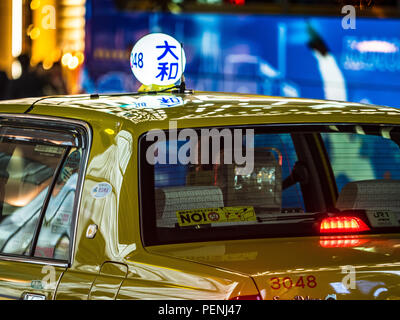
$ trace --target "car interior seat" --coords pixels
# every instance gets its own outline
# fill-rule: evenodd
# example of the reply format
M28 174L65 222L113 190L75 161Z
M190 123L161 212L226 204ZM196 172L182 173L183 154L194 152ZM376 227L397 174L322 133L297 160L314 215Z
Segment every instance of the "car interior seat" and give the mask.
M375 180L366 180L349 182L343 187L337 199L336 208L340 210L355 210L359 209L380 210L385 210L400 211L400 180L380 179Z
M180 186L178 187L169 187L159 188L155 190L155 197L157 220L157 227L175 227L178 222L176 211L210 208L224 207L223 195L221 189L216 186Z

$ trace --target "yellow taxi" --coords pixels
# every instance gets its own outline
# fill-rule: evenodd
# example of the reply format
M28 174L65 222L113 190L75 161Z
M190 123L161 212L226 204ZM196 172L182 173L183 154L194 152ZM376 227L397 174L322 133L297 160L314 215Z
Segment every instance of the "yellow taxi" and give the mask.
M194 299L243 300L396 299L400 297L400 110L388 107L333 101L221 93L168 91L113 95L87 95L20 99L0 102L0 299Z

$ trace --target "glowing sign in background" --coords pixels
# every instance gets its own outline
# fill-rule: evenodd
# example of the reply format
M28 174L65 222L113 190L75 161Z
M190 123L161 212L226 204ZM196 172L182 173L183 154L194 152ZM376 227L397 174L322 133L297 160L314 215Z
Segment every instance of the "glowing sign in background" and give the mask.
M83 85L87 91L136 91L140 85L131 74L129 61L131 48L140 38L149 33L162 32L172 36L184 44L186 59L186 69L185 74L187 87L199 90L258 93L262 94L335 99L395 106L399 106L400 94L400 20L390 19L357 18L357 29L342 29L341 17L283 16L275 15L191 14L184 13L177 15L165 13L126 12L116 10L112 0L96 0L96 7L91 0L87 0L86 69Z

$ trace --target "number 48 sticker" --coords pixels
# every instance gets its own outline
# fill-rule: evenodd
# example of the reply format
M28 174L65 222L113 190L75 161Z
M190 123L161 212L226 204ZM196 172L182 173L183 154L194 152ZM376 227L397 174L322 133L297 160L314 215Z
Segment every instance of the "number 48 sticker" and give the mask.
M132 59L132 66L139 67L139 68L143 68L143 53L141 52L139 53L135 53Z

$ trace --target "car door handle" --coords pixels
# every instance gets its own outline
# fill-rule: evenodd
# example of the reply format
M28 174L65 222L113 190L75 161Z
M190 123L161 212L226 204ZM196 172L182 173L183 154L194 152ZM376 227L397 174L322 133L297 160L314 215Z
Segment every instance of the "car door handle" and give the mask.
M23 300L44 300L47 298L44 295L31 293L25 293L23 296Z

